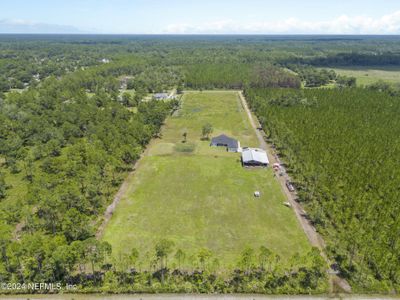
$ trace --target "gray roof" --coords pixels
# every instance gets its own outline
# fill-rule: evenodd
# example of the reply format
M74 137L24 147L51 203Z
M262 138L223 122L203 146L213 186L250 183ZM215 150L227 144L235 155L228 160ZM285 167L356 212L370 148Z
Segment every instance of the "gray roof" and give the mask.
M212 138L211 143L213 145L221 145L225 146L229 148L238 148L238 141L223 134L216 137Z
M268 156L264 150L256 148L244 148L242 152L242 159L243 163L254 163L269 164Z

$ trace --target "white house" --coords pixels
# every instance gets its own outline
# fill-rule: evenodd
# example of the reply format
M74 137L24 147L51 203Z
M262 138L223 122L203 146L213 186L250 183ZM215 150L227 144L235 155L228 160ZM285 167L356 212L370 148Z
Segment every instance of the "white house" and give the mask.
M169 99L169 94L167 93L157 93L153 95L153 98L156 100L164 100Z

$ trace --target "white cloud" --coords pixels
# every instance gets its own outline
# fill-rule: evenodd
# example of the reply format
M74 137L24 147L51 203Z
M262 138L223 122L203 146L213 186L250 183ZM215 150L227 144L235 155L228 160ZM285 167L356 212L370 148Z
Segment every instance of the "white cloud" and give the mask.
M39 23L28 20L16 19L4 19L0 21L0 33L47 33L45 34L52 33L81 33L81 31L75 27L66 25Z
M343 15L328 21L316 21L318 22L305 21L294 18L290 18L279 21L265 21L245 23L238 22L228 19L221 20L199 24L188 24L183 23L171 24L166 27L163 33L176 34L228 34L232 33L255 34L400 34L400 10L393 13L378 18L374 18L366 16L351 16Z

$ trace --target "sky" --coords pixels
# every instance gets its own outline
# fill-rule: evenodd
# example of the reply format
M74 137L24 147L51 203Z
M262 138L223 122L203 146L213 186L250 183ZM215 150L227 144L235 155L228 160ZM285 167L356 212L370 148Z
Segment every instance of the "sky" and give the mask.
M332 0L328 1L318 0L197 0L43 0L0 0L0 33L88 33L111 34L400 34L400 0Z

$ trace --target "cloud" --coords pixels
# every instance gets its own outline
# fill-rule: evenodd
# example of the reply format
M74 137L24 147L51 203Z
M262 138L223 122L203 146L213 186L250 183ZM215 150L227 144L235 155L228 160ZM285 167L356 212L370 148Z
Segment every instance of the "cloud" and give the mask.
M75 27L67 25L50 24L33 22L33 21L17 19L4 19L0 21L0 33L5 33L14 34L18 33L37 34L41 33L45 34L49 34L53 33L55 34L70 33L82 33L82 31Z
M340 16L334 19L326 21L305 21L294 18L290 18L279 21L264 21L244 23L238 22L228 19L221 20L199 24L189 24L181 23L168 25L163 31L163 33L174 34L244 34L400 34L400 10L393 13L378 18L374 18L366 16L357 16L353 17L345 15Z

